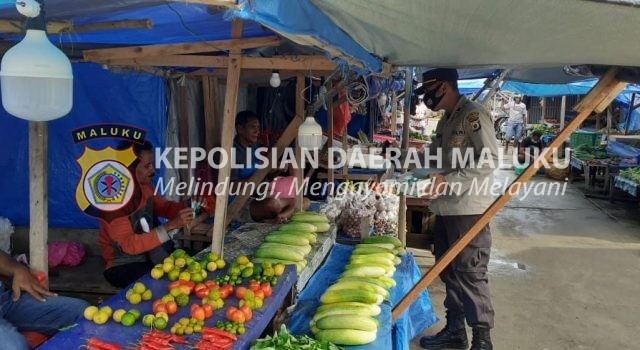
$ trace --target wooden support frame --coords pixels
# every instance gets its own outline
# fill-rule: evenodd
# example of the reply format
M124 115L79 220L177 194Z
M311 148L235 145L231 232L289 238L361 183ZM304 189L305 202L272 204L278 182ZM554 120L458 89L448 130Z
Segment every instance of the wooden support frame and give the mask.
M332 150L334 143L334 110L333 97L326 100L328 121L328 133L327 148L330 152ZM332 164L328 164L328 170L327 168L328 176L328 181L331 185L332 190L335 182L335 174L333 169ZM331 90L333 83L330 79L327 83L327 88ZM333 194L333 190L330 194L332 196Z
M225 94L224 117L222 129L221 145L223 150L230 156L233 142L239 85L241 65L240 49L232 50L229 60L227 81ZM228 193L226 190L224 194L216 197L215 217L212 234L212 251L217 253L223 257L224 236L227 225L227 213ZM232 38L241 38L244 26L241 20L235 19L232 24ZM228 183L230 174L230 166L223 166L218 173L218 182Z
M392 101L392 110L391 123L390 127L392 136L395 138L397 133L397 112L398 114L397 107L397 94L395 90L394 92L393 90L391 99Z
M591 90L579 104L580 113L559 134L548 147L544 149L534 161L509 187L484 213L478 220L427 272L420 280L403 298L394 308L392 312L393 321L397 320L402 314L420 294L423 290L429 286L439 275L470 243L490 221L507 203L511 199L514 186L520 187L536 173L541 165L543 159L550 159L554 151L558 149L562 144L598 106L608 105L616 96L610 93L621 84L627 84L621 82L616 78L617 68L611 68Z
M179 114L178 118L179 132L179 139L180 147L190 147L190 130L188 102L188 89L186 85L182 86L179 86L179 91L180 95L179 102ZM189 181L191 174L190 169L186 168L180 170L180 172L182 181ZM189 163L190 154L187 154L187 163Z
M97 61L138 58L147 57L158 57L199 53L226 51L272 46L278 46L281 40L276 36L241 39L233 39L210 41L188 43L170 44L154 45L132 46L115 48L83 50L84 59L88 61Z
M304 119L305 102L303 96L305 85L305 75L299 74L296 79L296 84L295 111L296 116L300 116ZM299 166L295 170L298 186L302 186L304 178L304 165L302 162L301 148L297 140L297 134L296 136L296 162ZM302 211L303 205L303 193L296 191L295 208L296 212ZM298 130L296 129L296 135Z
M37 122L29 121L29 176L30 218L29 255L30 265L35 269L48 275L48 251L47 247L48 237L48 173L47 169L48 151L48 127L46 122Z
M126 59L108 59L100 61L100 63L115 66L152 66L185 67L220 68L228 68L230 58L225 56L185 55L169 55L167 56L155 56ZM337 67L336 63L323 56L280 56L268 58L260 57L240 57L239 59L243 69L268 69L314 71L332 71Z

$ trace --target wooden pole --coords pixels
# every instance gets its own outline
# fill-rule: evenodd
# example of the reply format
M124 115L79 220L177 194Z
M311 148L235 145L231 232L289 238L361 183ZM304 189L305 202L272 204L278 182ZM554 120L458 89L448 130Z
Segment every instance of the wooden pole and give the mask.
M560 120L560 128L561 130L564 129L565 124L566 108L566 96L562 96L561 101Z
M402 243L403 247L406 247L407 222L406 214L407 212L406 195L403 191L399 195L399 205L398 228L398 238Z
M629 108L625 122L625 130L624 134L626 135L628 134L631 122L631 118L635 101L636 93L632 93L632 95L631 100L629 104Z
M397 129L397 94L394 90L392 93L391 101L392 99L392 105L391 126L391 133L394 138L396 137Z
M334 141L334 120L333 122L334 115L333 110L334 106L333 102L333 98L326 98L327 111L328 125L328 139L327 148L330 152L333 147ZM328 170L327 168L328 176L328 180L329 184L333 184L328 188L333 188L335 180L335 174L333 169L332 164L328 164ZM333 85L331 79L327 83L327 89L330 90ZM333 195L333 191L332 193L329 195Z
M227 79L226 84L223 128L221 144L222 148L230 158L234 134L238 92L241 66L241 50L234 50L230 53ZM216 197L215 216L212 235L212 251L217 253L223 257L224 234L227 226L226 217L228 198L228 190ZM218 177L218 183L228 183L230 174L230 159L226 165L219 170ZM239 38L242 36L243 26L242 20L235 19L232 24L232 38Z
M304 112L305 103L302 95L305 87L305 79L304 75L298 74L296 80L296 99L295 103L296 115L305 117ZM297 181L299 186L303 186L302 185L304 178L304 171L301 154L301 148L296 140L296 162L298 166L295 170ZM296 192L295 211L301 211L303 206L303 195L302 191Z
M29 258L31 267L48 275L48 250L47 246L48 236L48 176L47 167L48 131L46 122L32 122L29 122L29 147L30 211L30 217Z
M188 100L188 91L185 80L185 85L179 87L180 95L179 103L180 107L179 109L180 111L178 118L179 132L179 139L180 147L190 147L190 130ZM189 178L191 175L191 169L185 168L180 170L182 181L189 182ZM190 156L191 155L187 154L187 164L191 163L190 162Z
M401 146L401 150L405 151L408 150L409 138L410 114L412 97L413 93L412 78L413 68L407 68L406 72L405 83L405 96L404 111L402 141ZM403 168L403 173L407 170Z
M510 199L515 188L519 188L535 174L541 165L542 160L551 158L553 151L557 150L570 135L591 113L597 106L603 104L608 98L610 103L613 99L608 95L611 90L616 88L620 82L615 77L617 69L611 68L592 89L586 97L581 111L553 141L547 149L546 147L535 160L509 187L484 213L472 227L433 265L421 279L403 298L394 308L392 313L393 321L397 320L402 314L420 294L423 290L429 286L439 275L469 244L490 221L507 203Z

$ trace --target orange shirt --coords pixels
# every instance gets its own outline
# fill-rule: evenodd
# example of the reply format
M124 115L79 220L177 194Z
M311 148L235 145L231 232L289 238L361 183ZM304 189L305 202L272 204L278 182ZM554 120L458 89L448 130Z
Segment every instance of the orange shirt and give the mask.
M149 233L136 233L133 228L128 216L115 219L108 223L100 219L99 234L99 243L101 247L102 255L106 263L106 269L111 268L116 253L113 248L112 244L114 243L118 245L124 254L131 255L138 255L157 248L161 243L157 236L155 228L151 229ZM155 216L163 217L171 220L180 210L184 208L184 204L176 202L169 201L159 196L154 195L154 189L150 186L143 187L143 199L145 204L149 200L153 200L153 212Z

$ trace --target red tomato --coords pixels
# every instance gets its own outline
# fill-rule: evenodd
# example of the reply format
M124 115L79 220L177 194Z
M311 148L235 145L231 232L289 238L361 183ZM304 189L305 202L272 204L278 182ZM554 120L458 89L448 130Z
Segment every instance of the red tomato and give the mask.
M167 312L168 315L172 315L176 313L178 309L178 306L176 302L174 301L170 301L165 304L165 305Z
M207 289L209 288L203 283L199 283L195 285L194 290L195 291L197 292L198 290Z
M159 312L163 312L169 314L169 313L165 304L158 304L153 310L156 315Z
M157 305L162 304L164 304L162 300L161 299L157 299L159 300L154 301L152 305L152 309L155 310L157 306Z
M264 294L265 298L267 298L271 296L272 294L272 288L270 284L265 282L266 283L261 284L260 287L260 288Z
M199 299L203 299L208 296L209 292L210 291L206 288L198 290L195 291L195 293L196 297Z
M168 290L170 291L175 288L180 287L178 286L182 285L182 280L178 280L178 281L171 282L168 286Z
M247 306L246 305L241 307L240 306L240 311L244 314L245 318L246 321L250 321L252 318L252 313L251 309Z
M259 298L264 300L265 298L265 294L262 289L259 289L254 292L255 296L255 298Z
M241 286L237 288L235 294L237 299L239 300L243 299L244 296L247 289L246 288Z
M202 307L203 311L204 309L205 318L208 318L212 316L213 314L213 310L212 306L208 304L204 304Z
M192 307L191 312L191 316L197 320L201 320L200 321L205 319L205 312L203 308L199 306L194 304Z
M191 291L193 291L189 287L185 285L181 285L180 287L179 285L179 289L182 294L190 295Z
M231 314L231 318L230 321L238 323L244 323L246 320L245 314L241 311L240 310L236 310Z
M210 290L218 287L217 283L211 280L208 280L203 283L208 287L206 288L210 289Z
M232 306L231 306L229 307L228 307L225 313L226 318L229 320L231 320L232 314L236 311L238 311L238 309Z
M191 290L193 290L195 288L196 284L195 282L191 281L184 281L184 285L186 285Z

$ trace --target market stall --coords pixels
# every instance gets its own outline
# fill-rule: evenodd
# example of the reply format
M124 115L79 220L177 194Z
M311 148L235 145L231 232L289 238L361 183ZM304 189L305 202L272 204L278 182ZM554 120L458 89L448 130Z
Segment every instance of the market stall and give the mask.
M636 166L622 170L619 174L615 175L611 175L612 177L611 185L627 193L632 196L637 200L640 195L640 167ZM613 200L613 189L610 189L610 200Z

